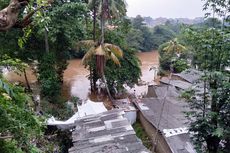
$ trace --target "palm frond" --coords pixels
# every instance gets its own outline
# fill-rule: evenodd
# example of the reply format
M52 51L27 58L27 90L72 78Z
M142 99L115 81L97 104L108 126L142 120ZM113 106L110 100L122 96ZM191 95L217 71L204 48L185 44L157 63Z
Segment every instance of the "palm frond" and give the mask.
M178 44L177 47L177 51L182 52L180 51L186 50L186 47L180 44Z
M82 64L86 66L93 56L94 56L95 52L95 47L94 46L90 48L86 53L82 59Z
M164 48L163 47L163 51L170 52L171 48L171 45L167 46Z
M118 65L121 66L120 63L119 59L117 57L114 53L111 52L111 53L110 57L113 62Z
M75 46L75 49L80 50L78 49L82 47L89 48L90 48L96 45L96 42L92 40L84 40L77 42Z
M118 57L123 57L123 52L120 48L120 47L117 46L112 44L105 43L104 46L106 49L114 54Z
M162 49L164 50L162 51L165 51L169 53L175 53L173 52L180 53L185 50L186 50L186 47L182 45L178 42L177 38L174 39L166 43L166 47Z

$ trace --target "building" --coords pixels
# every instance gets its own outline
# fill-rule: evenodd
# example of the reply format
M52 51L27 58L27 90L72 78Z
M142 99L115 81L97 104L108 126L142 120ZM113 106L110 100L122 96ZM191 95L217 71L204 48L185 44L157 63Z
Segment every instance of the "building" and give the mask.
M139 114L139 118L146 132L153 141L153 145L156 144L155 149L156 153L196 153L190 139L190 134L188 130L188 126L187 123L188 121L182 111L185 111L189 108L186 108L186 104L180 101L173 98L166 98L166 102L164 104L164 99L160 98L143 98L138 102L134 102L140 111Z
M114 107L124 111L125 112L124 117L126 117L130 123L130 124L134 124L136 122L137 114L137 110L134 105L134 104L130 102L129 98L127 98L125 99L114 100L113 102L113 105L116 106Z
M75 121L75 125L76 127L72 134L73 147L69 149L69 153L150 153L150 151L144 147L141 141L136 136L135 132L130 124L127 119L123 117L125 112L122 110L115 109L95 115L86 116L80 119Z
M172 76L172 80L179 80L184 81L190 83L194 83L199 79L201 78L202 74L203 73L195 69L188 69L180 73L174 73Z

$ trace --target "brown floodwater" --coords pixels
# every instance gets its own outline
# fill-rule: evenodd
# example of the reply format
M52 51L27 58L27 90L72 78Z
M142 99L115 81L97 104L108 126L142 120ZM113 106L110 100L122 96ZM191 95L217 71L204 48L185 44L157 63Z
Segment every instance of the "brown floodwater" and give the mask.
M97 97L89 95L90 91L90 83L88 79L89 71L85 68L84 67L81 62L81 59L74 59L68 61L69 64L67 68L64 72L64 82L62 90L62 93L64 97L69 98L73 96L79 97L80 99L85 100L89 97L94 100L98 99L97 98ZM156 73L154 70L150 70L152 66L158 68L159 63L158 56L158 52L154 51L150 52L145 52L137 53L137 55L140 60L142 64L141 66L142 74L141 81L141 85L136 85L134 89L127 88L127 89L130 93L134 93L134 91L137 96L140 96L146 94L147 90L147 85L151 83L152 84L154 84L154 75L156 75ZM12 82L21 81L19 82L25 83L25 79L24 79L23 75L20 76L12 72L4 71L4 75L6 79ZM32 72L29 68L26 70L29 83L33 84L37 81L36 77Z

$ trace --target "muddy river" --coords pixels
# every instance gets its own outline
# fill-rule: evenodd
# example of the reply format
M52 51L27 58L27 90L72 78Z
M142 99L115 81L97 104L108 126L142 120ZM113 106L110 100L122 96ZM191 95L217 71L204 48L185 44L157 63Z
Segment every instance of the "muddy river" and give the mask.
M64 84L62 90L63 96L68 97L72 96L76 96L83 100L88 98L90 91L90 83L87 77L89 75L89 71L86 69L84 67L81 63L81 59L74 59L68 61L69 64L67 69L64 72ZM155 68L158 68L159 61L158 58L158 54L155 50L151 52L147 52L137 53L138 58L140 59L142 63L141 67L142 73L141 81L140 85L136 85L134 89L127 88L128 92L134 93L138 96L140 96L146 94L147 90L147 85L150 84L154 84L154 77L156 74ZM8 80L12 82L19 81L25 83L25 80L23 76L24 75L20 76L12 72L4 71L4 75L7 79ZM27 69L27 73L28 79L30 84L36 83L37 80L35 75L34 75L30 69Z

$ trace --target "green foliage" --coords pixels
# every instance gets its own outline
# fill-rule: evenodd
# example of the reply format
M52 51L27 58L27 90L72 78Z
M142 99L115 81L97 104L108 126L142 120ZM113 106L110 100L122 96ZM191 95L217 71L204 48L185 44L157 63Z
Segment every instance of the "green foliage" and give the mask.
M143 36L143 42L141 44L141 50L144 51L153 51L151 50L155 49L156 43L155 45L155 41L154 37L155 39L154 35L155 36L151 29L147 28L149 27L144 27L141 29Z
M193 47L193 64L199 66L200 69L217 70L224 70L226 66L228 66L230 63L229 57L230 59L230 54L229 50L230 44L229 40L230 36L228 32L224 32L219 29L209 28L211 29L201 30L196 30L189 28L190 29L186 29L184 35L184 40L185 38L187 44Z
M225 26L225 25L229 24L227 20L229 13L229 1L206 0L204 7L206 10L210 7L212 8L215 14L222 18L222 26L220 26L220 23L214 19L208 21L213 22L208 24L208 26L201 28L189 28L185 30L184 35L184 39L186 43L190 47L192 55L192 64L196 66L204 72L204 76L198 85L196 86L201 88L197 91L195 90L191 97L187 97L192 110L188 114L191 120L190 127L190 131L194 132L193 137L194 143L195 143L199 152L204 152L217 153L219 152L228 153L230 149L229 147L230 141L230 129L229 125L230 121L229 115L230 101L230 82L229 71L226 71L226 67L230 65L229 38L229 27ZM210 24L212 24L212 28L209 28ZM207 16L211 16L208 12Z
M6 7L9 3L9 0L0 0L0 9L2 9Z
M68 100L65 98L58 97L60 98L56 100L55 103L50 103L50 102L45 100L44 98L41 102L41 103L43 110L44 114L48 116L50 116L52 113L52 116L61 120L66 120L70 118L74 113L72 109L68 104L66 101Z
M33 111L28 107L31 102L31 100L29 96L25 94L22 88L18 86L12 85L1 79L0 94L0 119L1 123L0 128L0 146L1 152L5 153L12 152L31 152L35 149L36 143L37 138L42 135L41 130L42 126L41 121L38 117L34 115ZM9 138L3 138L7 136ZM11 91L9 95L9 90Z
M181 31L184 25L181 23L176 22L174 21L175 22L168 20L165 22L165 27L166 27L171 30L176 34L178 34L176 35L180 34Z
M129 42L129 47L134 49L141 50L141 48L142 50L141 45L144 40L142 31L141 31L138 29L136 29L132 28L128 33L126 37L126 41Z
M210 93L188 92L185 97L187 98L189 103L192 110L188 114L189 117L194 119L195 116L196 120L192 120L190 127L190 130L194 132L193 138L194 142L197 146L197 150L203 151L206 149L211 150L215 150L214 147L219 151L223 151L228 148L230 134L229 129L230 131L229 122L230 124L229 111L230 104L229 102L230 98L229 93L230 95L230 88L229 78L224 76L221 72L218 72L207 74L211 76L211 80L206 80L210 78L203 78L209 83L206 87L211 86L205 91L210 90ZM211 82L214 81L216 86L217 87L213 88ZM207 148L203 148L203 143L207 143ZM222 141L222 145L219 145L220 141ZM207 98L204 98L204 94L205 96ZM211 109L207 108L211 107Z
M111 31L107 31L105 37L106 41L110 43L119 45L123 51L123 58L120 58L119 60L121 64L120 68L116 65L111 62L113 61L108 61L106 65L105 76L106 76L108 85L110 89L114 94L116 90L119 94L120 93L125 90L124 89L123 85L125 84L131 87L136 83L137 83L139 78L140 78L141 73L140 66L140 62L138 58L137 58L135 54L135 50L132 46L130 49L130 41L127 40L127 36L132 29L130 29L130 24L129 20L124 19L119 21L119 23L117 23L118 27L118 28Z
M143 18L139 15L138 15L133 19L132 23L134 28L137 29L141 29L145 26L144 19L145 18Z
M7 68L17 73L24 72L22 71L28 67L28 65L27 64L22 62L21 60L16 58L12 58L7 55L2 55L4 56L0 56L0 65L5 67L6 68Z
M49 36L51 41L57 43L54 45L59 45L56 40L61 39L65 41L63 42L68 42L70 44L63 44L65 45L63 46L67 47L71 46L69 45L80 39L82 40L84 37L86 32L85 23L85 15L87 15L87 9L85 4L81 2L76 1L70 2L56 1L52 6L47 14L47 15L50 19L49 26L48 25L49 32ZM60 34L64 34L61 37Z
M174 32L166 26L162 25L160 25L155 27L154 26L153 33L153 37L152 41L154 42L154 49L157 49L161 44L165 43L174 38L176 37L174 36L176 36Z
M160 65L161 71L170 71L171 69L175 72L177 73L181 72L186 69L189 68L188 62L187 61L187 57L183 55L186 54L186 48L182 45L179 43L177 39L175 39L160 45L160 47L158 49L160 56Z
M60 79L58 76L55 65L56 64L54 54L52 53L48 53L44 55L39 65L39 67L38 71L39 75L38 79L41 84L41 93L45 98L46 96L49 101L53 102L57 99L59 94L60 94L60 89L61 87L60 83Z
M130 87L134 87L132 86L136 83L138 83L138 79L140 78L141 73L140 66L140 62L138 58L136 57L135 52L134 52L130 50L125 50L124 53L124 55L122 59L120 59L121 66L120 68L116 68L117 66L115 65L110 61L107 62L107 66L105 72L105 73L107 80L108 85L110 90L113 91L114 94L115 90L119 92L123 91L124 89L123 85L125 84L129 86Z
M189 68L188 62L184 59L178 59L174 61L172 65L173 69L175 73L179 73Z
M205 19L203 23L200 23L194 26L196 28L201 29L204 28L202 29L212 28L213 27L218 29L219 27L219 30L222 26L221 20L220 20L217 18L210 17L206 19Z
M145 24L144 22L144 18L143 18L139 15L132 20L132 28L128 33L126 37L126 39L128 42L128 46L131 48L142 51L152 51L150 50L155 49L154 47L155 43L153 39L154 39L154 35L153 34L152 29L148 28Z
M151 150L152 149L152 145L151 140L148 136L144 129L143 128L140 122L136 121L138 122L134 123L133 127L136 133L137 137L141 139L143 143L144 146Z
M144 22L144 18L143 18L139 15L132 19L132 26L131 30L126 37L126 38L129 43L129 47L132 47L137 50L144 51L150 51L154 49L158 49L161 44L165 43L179 35L183 26L182 24L178 23L174 23L170 21L168 21L164 24L166 25L158 25L152 28L153 27L148 27Z

